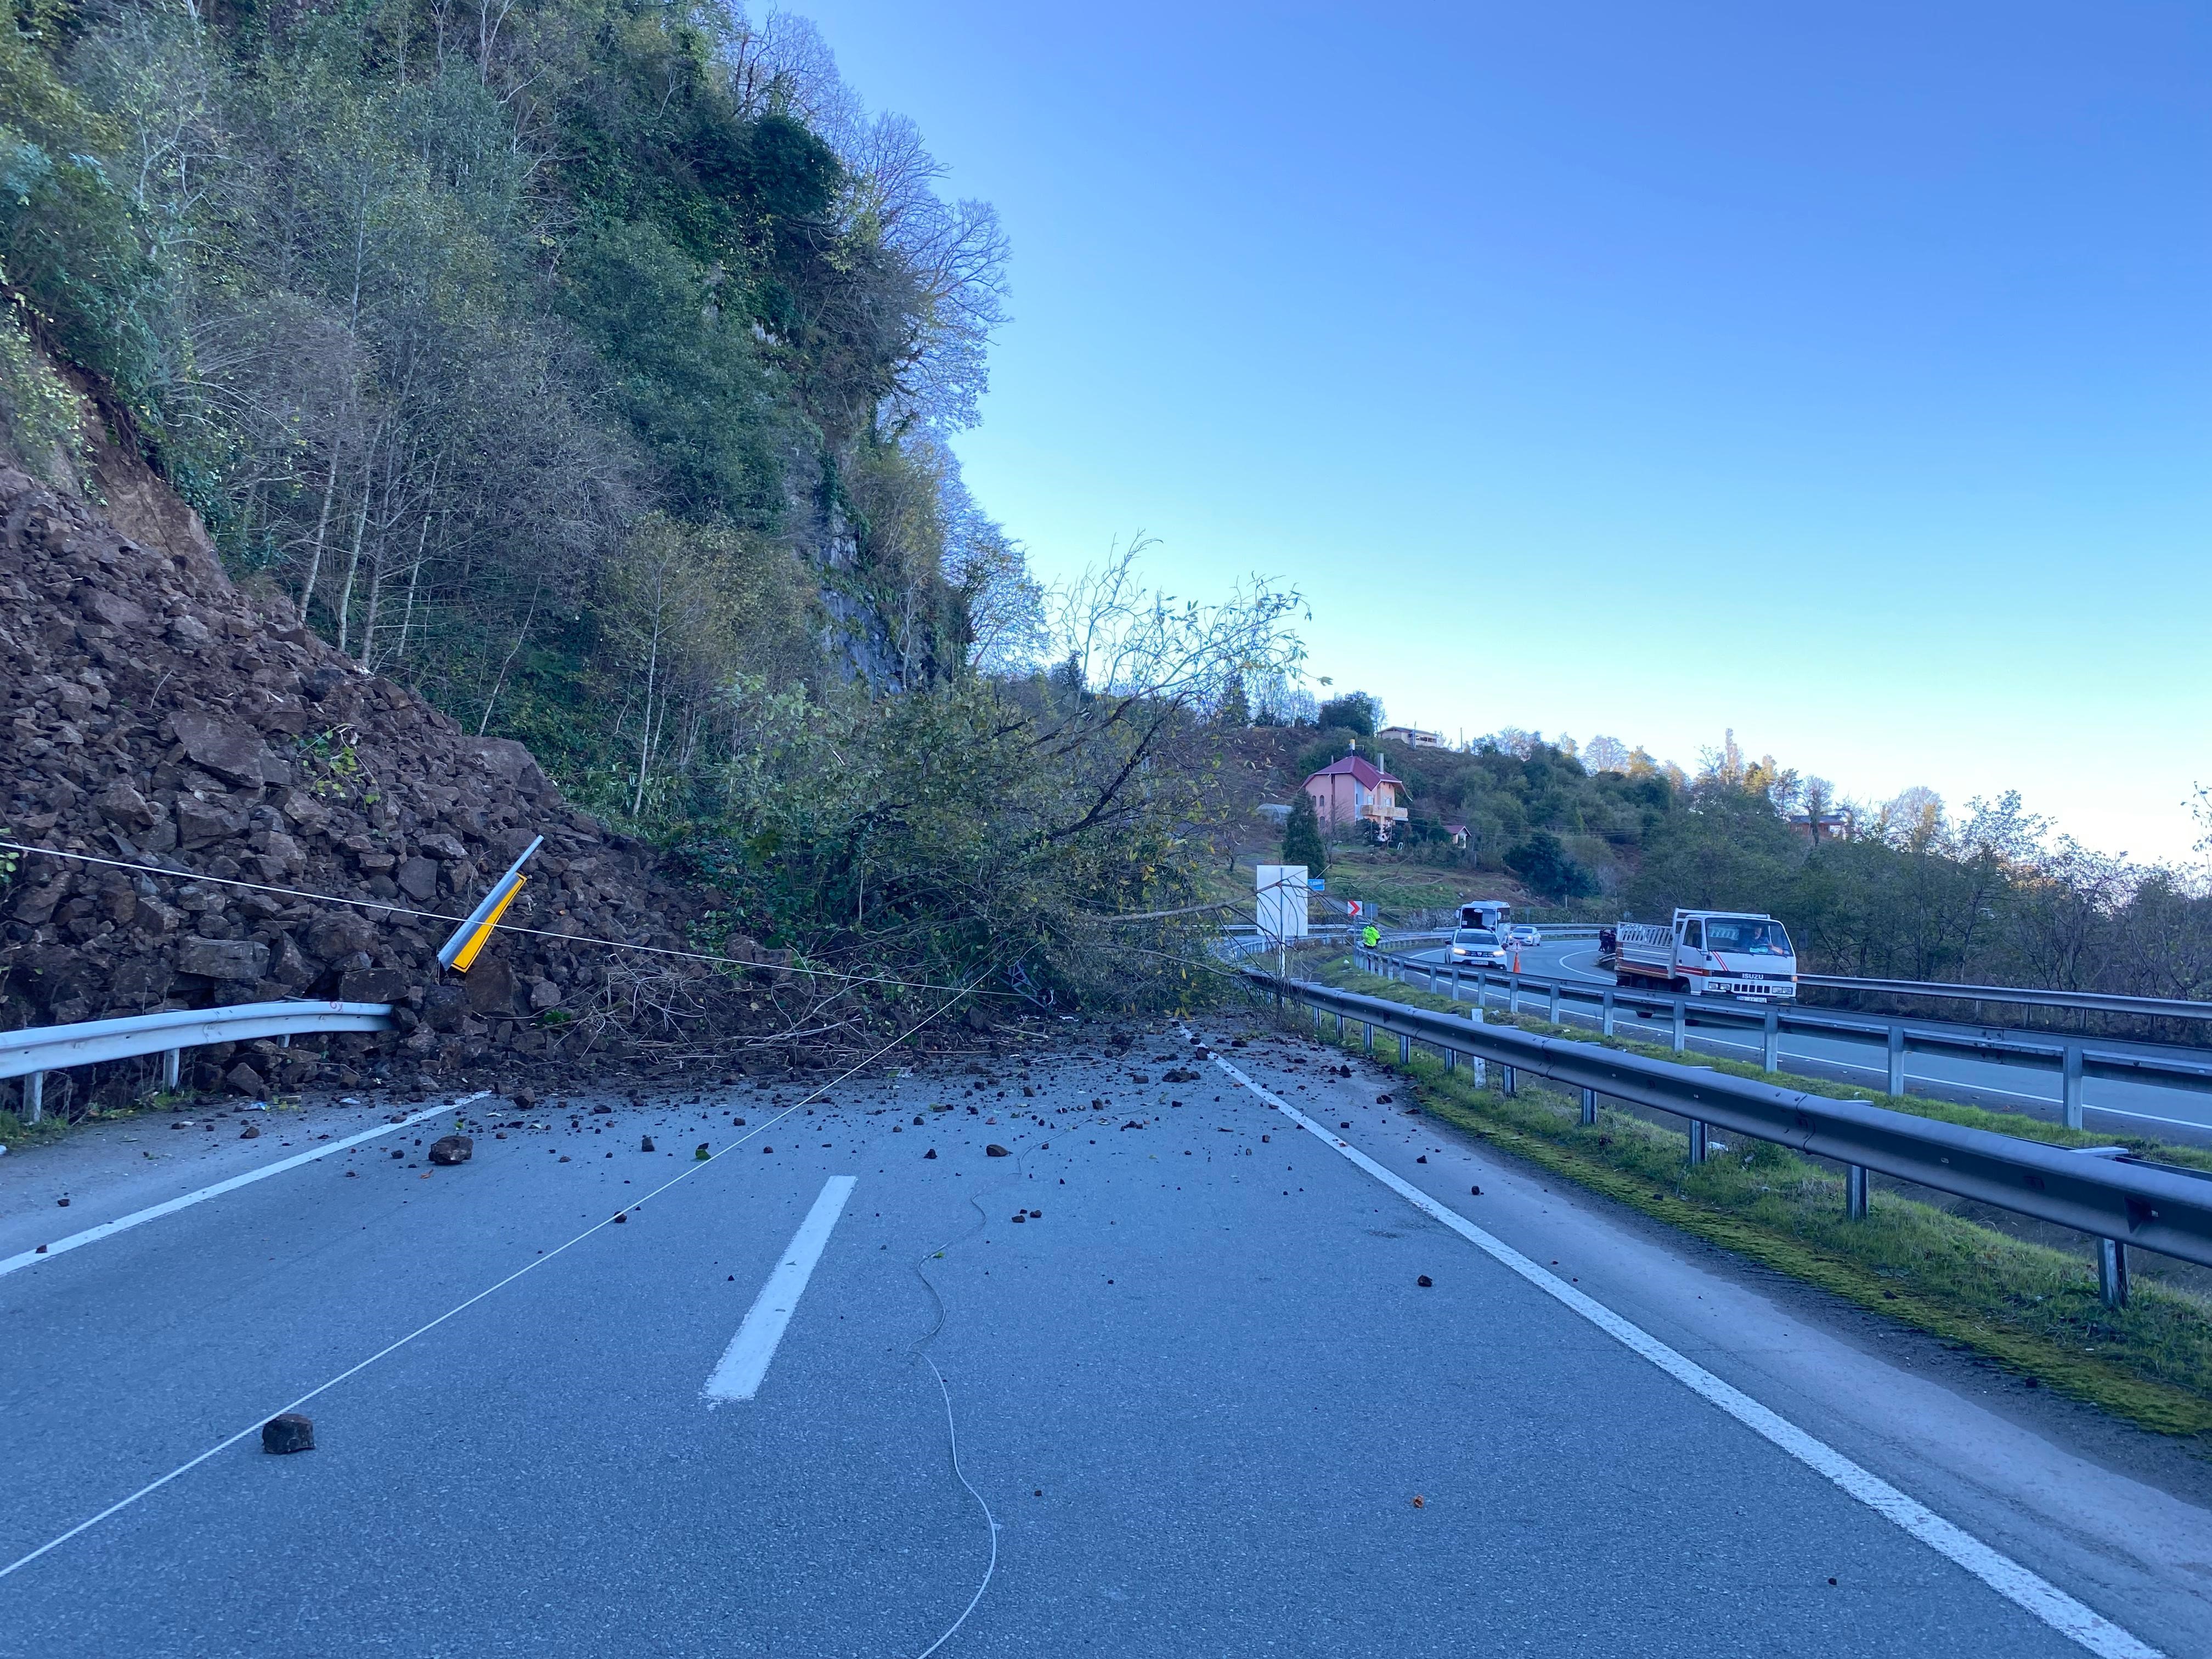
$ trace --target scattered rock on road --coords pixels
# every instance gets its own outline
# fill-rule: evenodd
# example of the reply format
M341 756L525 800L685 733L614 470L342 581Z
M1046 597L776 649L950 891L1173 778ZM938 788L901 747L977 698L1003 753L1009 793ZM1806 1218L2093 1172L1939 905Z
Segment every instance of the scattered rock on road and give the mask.
M1434 1281L1431 1276L1425 1274L1417 1277L1417 1286L1424 1288L1433 1287Z
M645 1153L650 1153L655 1151L654 1143L649 1135L641 1136L640 1152Z
M436 1139L428 1151L428 1160L433 1164L443 1166L455 1166L469 1161L473 1154L473 1139L466 1135L450 1134Z
M310 1450L314 1448L313 1426L311 1419L295 1413L283 1413L264 1423L262 1429L262 1445L265 1454L283 1455Z
M986 1156L991 1158L1004 1158L1011 1155L1008 1148L996 1143L989 1143L986 1148Z

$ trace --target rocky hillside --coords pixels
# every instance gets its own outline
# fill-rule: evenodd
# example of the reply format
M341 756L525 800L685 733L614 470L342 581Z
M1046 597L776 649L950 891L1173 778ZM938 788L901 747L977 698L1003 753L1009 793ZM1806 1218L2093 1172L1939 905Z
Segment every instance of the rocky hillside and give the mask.
M509 921L558 935L675 947L701 901L657 878L647 851L569 807L523 747L474 736L398 684L368 675L307 629L282 599L252 599L226 578L195 518L157 482L108 457L105 514L0 460L0 825L8 841L160 869L164 874L22 854L0 897L0 1026L61 1023L149 1010L307 996L395 1002L402 1030L287 1049L194 1050L193 1084L253 1091L379 1076L405 1085L494 1064L507 1073L621 1055L666 1057L739 1026L748 1002L726 980L664 957L503 933L465 978L441 972L434 954L453 924L535 834L546 837ZM127 1094L143 1081L127 1066L100 1086ZM389 904L391 910L299 896L299 892Z

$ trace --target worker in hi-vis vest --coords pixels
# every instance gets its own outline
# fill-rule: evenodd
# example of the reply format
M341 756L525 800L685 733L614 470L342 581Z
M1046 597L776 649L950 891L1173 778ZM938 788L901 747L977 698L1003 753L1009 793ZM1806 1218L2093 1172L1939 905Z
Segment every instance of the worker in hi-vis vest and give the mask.
M1374 924L1370 923L1364 929L1361 935L1362 944L1366 949L1373 950L1378 947L1380 939L1379 931Z

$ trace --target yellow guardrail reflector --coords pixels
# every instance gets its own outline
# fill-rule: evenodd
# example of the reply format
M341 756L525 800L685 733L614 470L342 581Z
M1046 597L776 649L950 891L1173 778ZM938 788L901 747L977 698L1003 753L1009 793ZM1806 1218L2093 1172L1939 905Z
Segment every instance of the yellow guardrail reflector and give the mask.
M499 921L528 878L518 876L514 884L456 956L452 965L456 971L466 973L495 929Z

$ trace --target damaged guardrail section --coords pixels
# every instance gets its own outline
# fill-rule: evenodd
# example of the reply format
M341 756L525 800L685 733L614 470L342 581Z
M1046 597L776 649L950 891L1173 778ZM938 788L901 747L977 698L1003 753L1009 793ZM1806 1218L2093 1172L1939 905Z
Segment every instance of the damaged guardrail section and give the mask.
M1504 1066L1509 1091L1518 1070L1583 1091L1586 1115L1594 1092L1691 1121L1692 1158L1698 1155L1707 1124L2067 1227L2123 1247L2130 1245L2212 1267L2212 1176L2121 1156L2087 1154L1844 1099L1808 1093L1568 1039L1543 1036L1247 969L1247 980L1279 1001L1310 1006L1317 1024L1324 1012L1363 1027L1370 1048L1376 1030L1397 1036L1404 1060L1414 1043ZM2107 1298L2124 1297L2124 1258L2106 1251ZM1851 1211L1864 1213L1863 1176L1852 1184Z
M42 1084L46 1073L155 1053L165 1054L164 1087L177 1087L181 1053L186 1048L313 1033L384 1030L392 1026L391 1006L380 1003L289 1000L166 1012L69 1024L0 1032L0 1079L25 1078L22 1121L34 1124L42 1115Z

